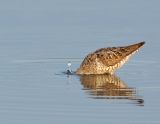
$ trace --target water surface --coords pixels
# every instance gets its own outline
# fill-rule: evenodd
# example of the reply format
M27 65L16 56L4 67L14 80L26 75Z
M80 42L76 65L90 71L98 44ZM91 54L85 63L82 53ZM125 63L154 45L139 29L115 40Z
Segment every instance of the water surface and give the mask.
M0 35L0 123L7 124L41 124L45 123L49 124L58 123L63 124L80 123L104 124L108 123L131 124L159 124L160 104L159 96L160 92L160 85L158 77L160 76L160 57L159 52L160 46L159 39L160 27L159 6L160 2L158 0L150 1L140 0L130 1L126 0L118 1L112 1L104 0L100 1L92 0L83 1L77 0L53 0L29 0L25 1L21 0L7 0L0 2L0 28L1 26ZM117 71L115 75L87 76L82 77L75 75L67 75L63 73L67 68L67 62L72 61L72 69L75 71L79 66L85 55L92 51L102 47L117 46L131 44L145 39L146 44L123 68Z

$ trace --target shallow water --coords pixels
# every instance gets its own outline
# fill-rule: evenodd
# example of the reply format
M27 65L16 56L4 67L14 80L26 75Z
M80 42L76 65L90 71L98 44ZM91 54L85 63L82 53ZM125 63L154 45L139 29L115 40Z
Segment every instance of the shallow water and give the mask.
M160 85L158 77L160 76L160 56L158 51L160 47L159 39L160 28L159 5L160 1L150 1L138 0L130 2L128 0L116 1L90 1L56 0L52 1L48 0L44 1L31 0L23 1L18 0L14 1L8 0L0 3L0 13L1 17L0 24L0 78L0 123L7 124L29 124L36 123L41 124L45 123L49 124L54 123L80 123L90 123L94 124L101 123L138 124L159 124L160 120L159 116L160 112L160 102L158 94L160 94ZM63 73L67 70L67 65L68 61L72 61L72 70L75 71L79 66L84 56L90 52L102 47L126 45L140 41L145 40L146 44L124 67L117 71L115 75L87 76L67 75Z

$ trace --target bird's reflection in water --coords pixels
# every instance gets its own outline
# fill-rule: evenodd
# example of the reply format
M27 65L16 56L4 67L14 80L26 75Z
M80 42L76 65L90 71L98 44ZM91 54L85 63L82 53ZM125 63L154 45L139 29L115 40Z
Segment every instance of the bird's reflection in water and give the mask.
M80 79L81 83L86 91L90 96L91 98L98 99L106 99L123 100L128 100L133 101L130 103L134 103L138 105L143 105L144 101L140 96L138 96L136 88L130 88L118 77L114 75L83 75L79 77L81 78Z

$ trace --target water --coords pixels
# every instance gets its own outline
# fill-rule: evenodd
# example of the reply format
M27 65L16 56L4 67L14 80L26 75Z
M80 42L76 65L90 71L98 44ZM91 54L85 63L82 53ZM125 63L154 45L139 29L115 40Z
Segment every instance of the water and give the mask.
M139 0L133 1L124 0L120 1L110 1L104 0L100 1L92 0L83 1L77 0L53 0L55 1L48 0L44 1L40 0L26 0L28 1L17 0L13 1L12 0L0 1L0 28L0 83L0 123L7 124L34 124L36 123L41 124L45 123L49 124L56 123L64 124L77 123L90 123L95 124L99 123L103 124L109 123L132 124L160 124L159 116L160 112L160 102L158 94L160 94L160 84L158 79L160 72L160 62L159 47L160 19L159 14L160 10L159 6L160 2L158 0L152 1ZM111 76L102 75L98 76L80 77L76 75L67 75L62 72L67 71L67 62L72 61L72 70L76 70L79 66L84 56L90 52L102 47L126 45L140 41L145 40L146 44L123 68L117 71L115 75Z

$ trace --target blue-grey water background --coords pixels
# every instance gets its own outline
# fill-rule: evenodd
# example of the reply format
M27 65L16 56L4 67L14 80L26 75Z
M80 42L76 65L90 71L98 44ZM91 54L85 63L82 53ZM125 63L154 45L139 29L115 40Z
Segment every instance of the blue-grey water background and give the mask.
M99 123L104 124L108 123L131 124L160 124L160 84L159 80L160 74L160 55L159 51L160 47L160 1L156 0L151 1L143 0L81 0L1 0L0 3L0 123L5 124L63 124L70 124L74 123L79 124L95 124ZM147 41L145 45L123 68L116 72L116 75L122 79L128 86L133 87L137 89L137 93L144 101L143 105L138 105L129 100L121 99L92 99L83 86L78 76L73 75L68 76L61 73L67 69L67 62L72 61L72 70L76 70L86 54L99 48L103 47L128 45L143 40Z

